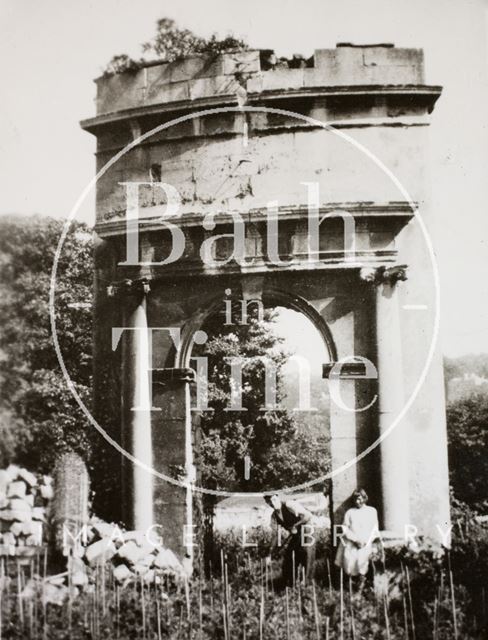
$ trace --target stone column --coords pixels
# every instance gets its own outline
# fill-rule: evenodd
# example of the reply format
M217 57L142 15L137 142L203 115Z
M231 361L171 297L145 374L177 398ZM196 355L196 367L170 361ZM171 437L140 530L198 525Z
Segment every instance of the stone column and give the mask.
M150 285L144 281L137 281L129 285L129 295L125 300L125 313L122 360L123 391L122 396L123 436L123 445L139 462L152 468L153 464L151 426L151 418L150 359L149 338L146 309L146 298ZM153 512L153 474L137 464L129 462L126 466L128 476L125 480L125 511L129 526L139 530L146 530L154 523Z
M197 531L193 526L192 501L192 486L195 481L195 472L193 462L192 429L190 402L190 384L194 379L194 370L185 368L167 368L153 371L153 379L154 385L153 406L162 409L153 413L153 442L155 466L158 471L180 482L183 486L156 478L154 507L156 520L165 545L172 549L181 558L193 558L192 545L198 545Z
M398 294L398 282L406 279L405 267L401 267L379 268L373 272L363 273L363 277L376 285L376 328L378 387L378 415L380 436L385 436L380 445L383 519L383 528L404 535L404 525L410 523L409 490L409 459L407 429L407 422L404 417L391 431L391 426L400 413L405 403L403 378L402 347Z

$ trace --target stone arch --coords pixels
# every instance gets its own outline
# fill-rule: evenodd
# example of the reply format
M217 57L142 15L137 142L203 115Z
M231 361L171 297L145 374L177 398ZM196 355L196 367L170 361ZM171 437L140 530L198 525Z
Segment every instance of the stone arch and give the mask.
M262 294L263 305L276 306L281 306L299 312L309 319L322 337L332 362L337 361L337 349L330 329L327 323L317 310L304 297L275 288L265 288ZM223 297L220 293L212 299L204 312L199 311L192 315L182 328L180 346L174 353L174 367L179 368L189 368L192 346L192 339L195 332L203 327L207 319L216 313L222 306Z

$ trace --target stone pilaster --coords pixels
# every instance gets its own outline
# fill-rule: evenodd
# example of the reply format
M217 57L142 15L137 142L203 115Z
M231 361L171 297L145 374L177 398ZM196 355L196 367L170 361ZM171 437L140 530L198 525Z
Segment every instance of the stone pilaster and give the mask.
M164 544L170 548L181 558L193 558L192 544L197 545L197 531L193 528L192 497L192 486L195 481L195 472L193 463L191 411L190 404L190 384L194 379L194 370L185 368L168 368L153 371L153 406L161 411L153 411L153 448L156 471L181 482L184 486L177 485L158 478L155 481L154 506L155 520L159 527L158 532L163 538Z
M108 295L121 297L123 301L124 331L121 338L122 344L122 437L123 446L140 464L133 462L126 462L123 484L124 519L127 525L139 530L146 530L154 524L153 509L153 475L147 468L153 468L151 425L150 351L147 318L147 295L149 291L149 282L145 280L126 280L120 283L114 283L108 287Z
M406 266L389 267L372 270L363 270L361 274L364 279L373 283L376 288L376 321L378 388L378 408L379 434L383 438L380 445L381 463L381 480L383 525L384 529L403 534L405 525L410 522L409 495L409 460L407 422L405 418L392 428L405 403L402 358L402 343L398 294L398 282L406 279Z

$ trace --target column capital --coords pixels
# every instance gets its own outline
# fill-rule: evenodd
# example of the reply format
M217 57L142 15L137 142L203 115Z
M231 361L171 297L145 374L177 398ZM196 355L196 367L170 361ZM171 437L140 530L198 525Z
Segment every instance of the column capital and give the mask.
M107 296L117 298L124 298L130 296L142 296L150 292L150 280L147 278L139 278L134 280L126 279L111 282L106 288Z
M378 286L382 284L386 284L393 287L400 281L407 281L407 265L397 265L389 267L382 265L376 268L372 267L365 267L360 270L360 277L363 281L371 283L374 285Z

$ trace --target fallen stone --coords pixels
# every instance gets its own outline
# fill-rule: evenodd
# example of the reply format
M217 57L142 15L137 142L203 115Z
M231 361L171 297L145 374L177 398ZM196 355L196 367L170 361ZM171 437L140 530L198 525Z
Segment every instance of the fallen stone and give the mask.
M89 581L86 572L78 570L78 571L73 572L71 576L71 583L75 586L83 586L87 585Z
M12 482L8 485L7 490L7 498L17 498L24 499L26 495L26 483L22 480Z
M85 551L85 557L88 563L92 565L96 563L99 559L103 559L108 560L114 555L115 551L112 545L109 540L102 539L89 545Z
M114 568L113 573L114 577L117 582L122 582L132 577L132 573L128 567L124 564L121 564Z
M0 511L0 527L2 532L5 531L9 530L10 526L10 523L13 519L12 514L10 509L3 509L1 510Z
M18 472L18 476L24 480L30 487L34 487L37 483L37 479L35 475L26 469L21 468Z
M9 501L9 506L10 510L17 511L25 511L31 514L31 507L25 499L21 498L11 498Z
M16 465L12 464L7 467L6 472L8 474L11 481L15 481L18 478L20 469L21 468Z
M167 549L161 549L156 556L153 561L153 566L160 569L164 569L178 571L178 572L182 570L182 566L176 556L171 550Z
M16 543L16 536L11 532L5 532L2 536L2 540L3 544L8 545L13 545L13 547Z
M51 485L41 485L40 488L40 493L42 497L46 500L51 500L55 494Z
M8 485L11 481L11 478L9 474L6 470L0 470L0 496L6 496L7 489Z
M135 541L138 545L142 545L147 542L147 539L144 531L136 530L131 531L127 531L123 533L123 537L124 541Z
M0 519L8 521L14 521L25 522L31 520L31 515L29 510L21 509L6 509L1 511Z
M142 549L133 541L128 541L118 549L117 554L118 557L127 561L132 564L135 564L143 557L144 553Z
M32 544L41 544L42 540L42 536L43 528L42 523L38 522L30 521L24 522L13 522L11 526L11 530L14 535L22 535L34 538L34 539L38 541Z
M12 521L10 528L11 533L15 536L20 536L23 532L23 528L26 523L22 522Z
M141 576L146 574L149 570L149 568L148 564L139 562L133 566L134 573Z
M144 582L149 583L153 583L155 580L155 573L153 569L149 570L143 575Z
M46 518L45 514L45 510L44 507L33 507L32 512L32 519L38 521L44 522Z
M93 528L96 533L102 538L106 538L111 541L115 543L118 541L121 543L125 540L123 537L123 533L121 529L116 525L111 524L101 521L97 521L92 523Z

